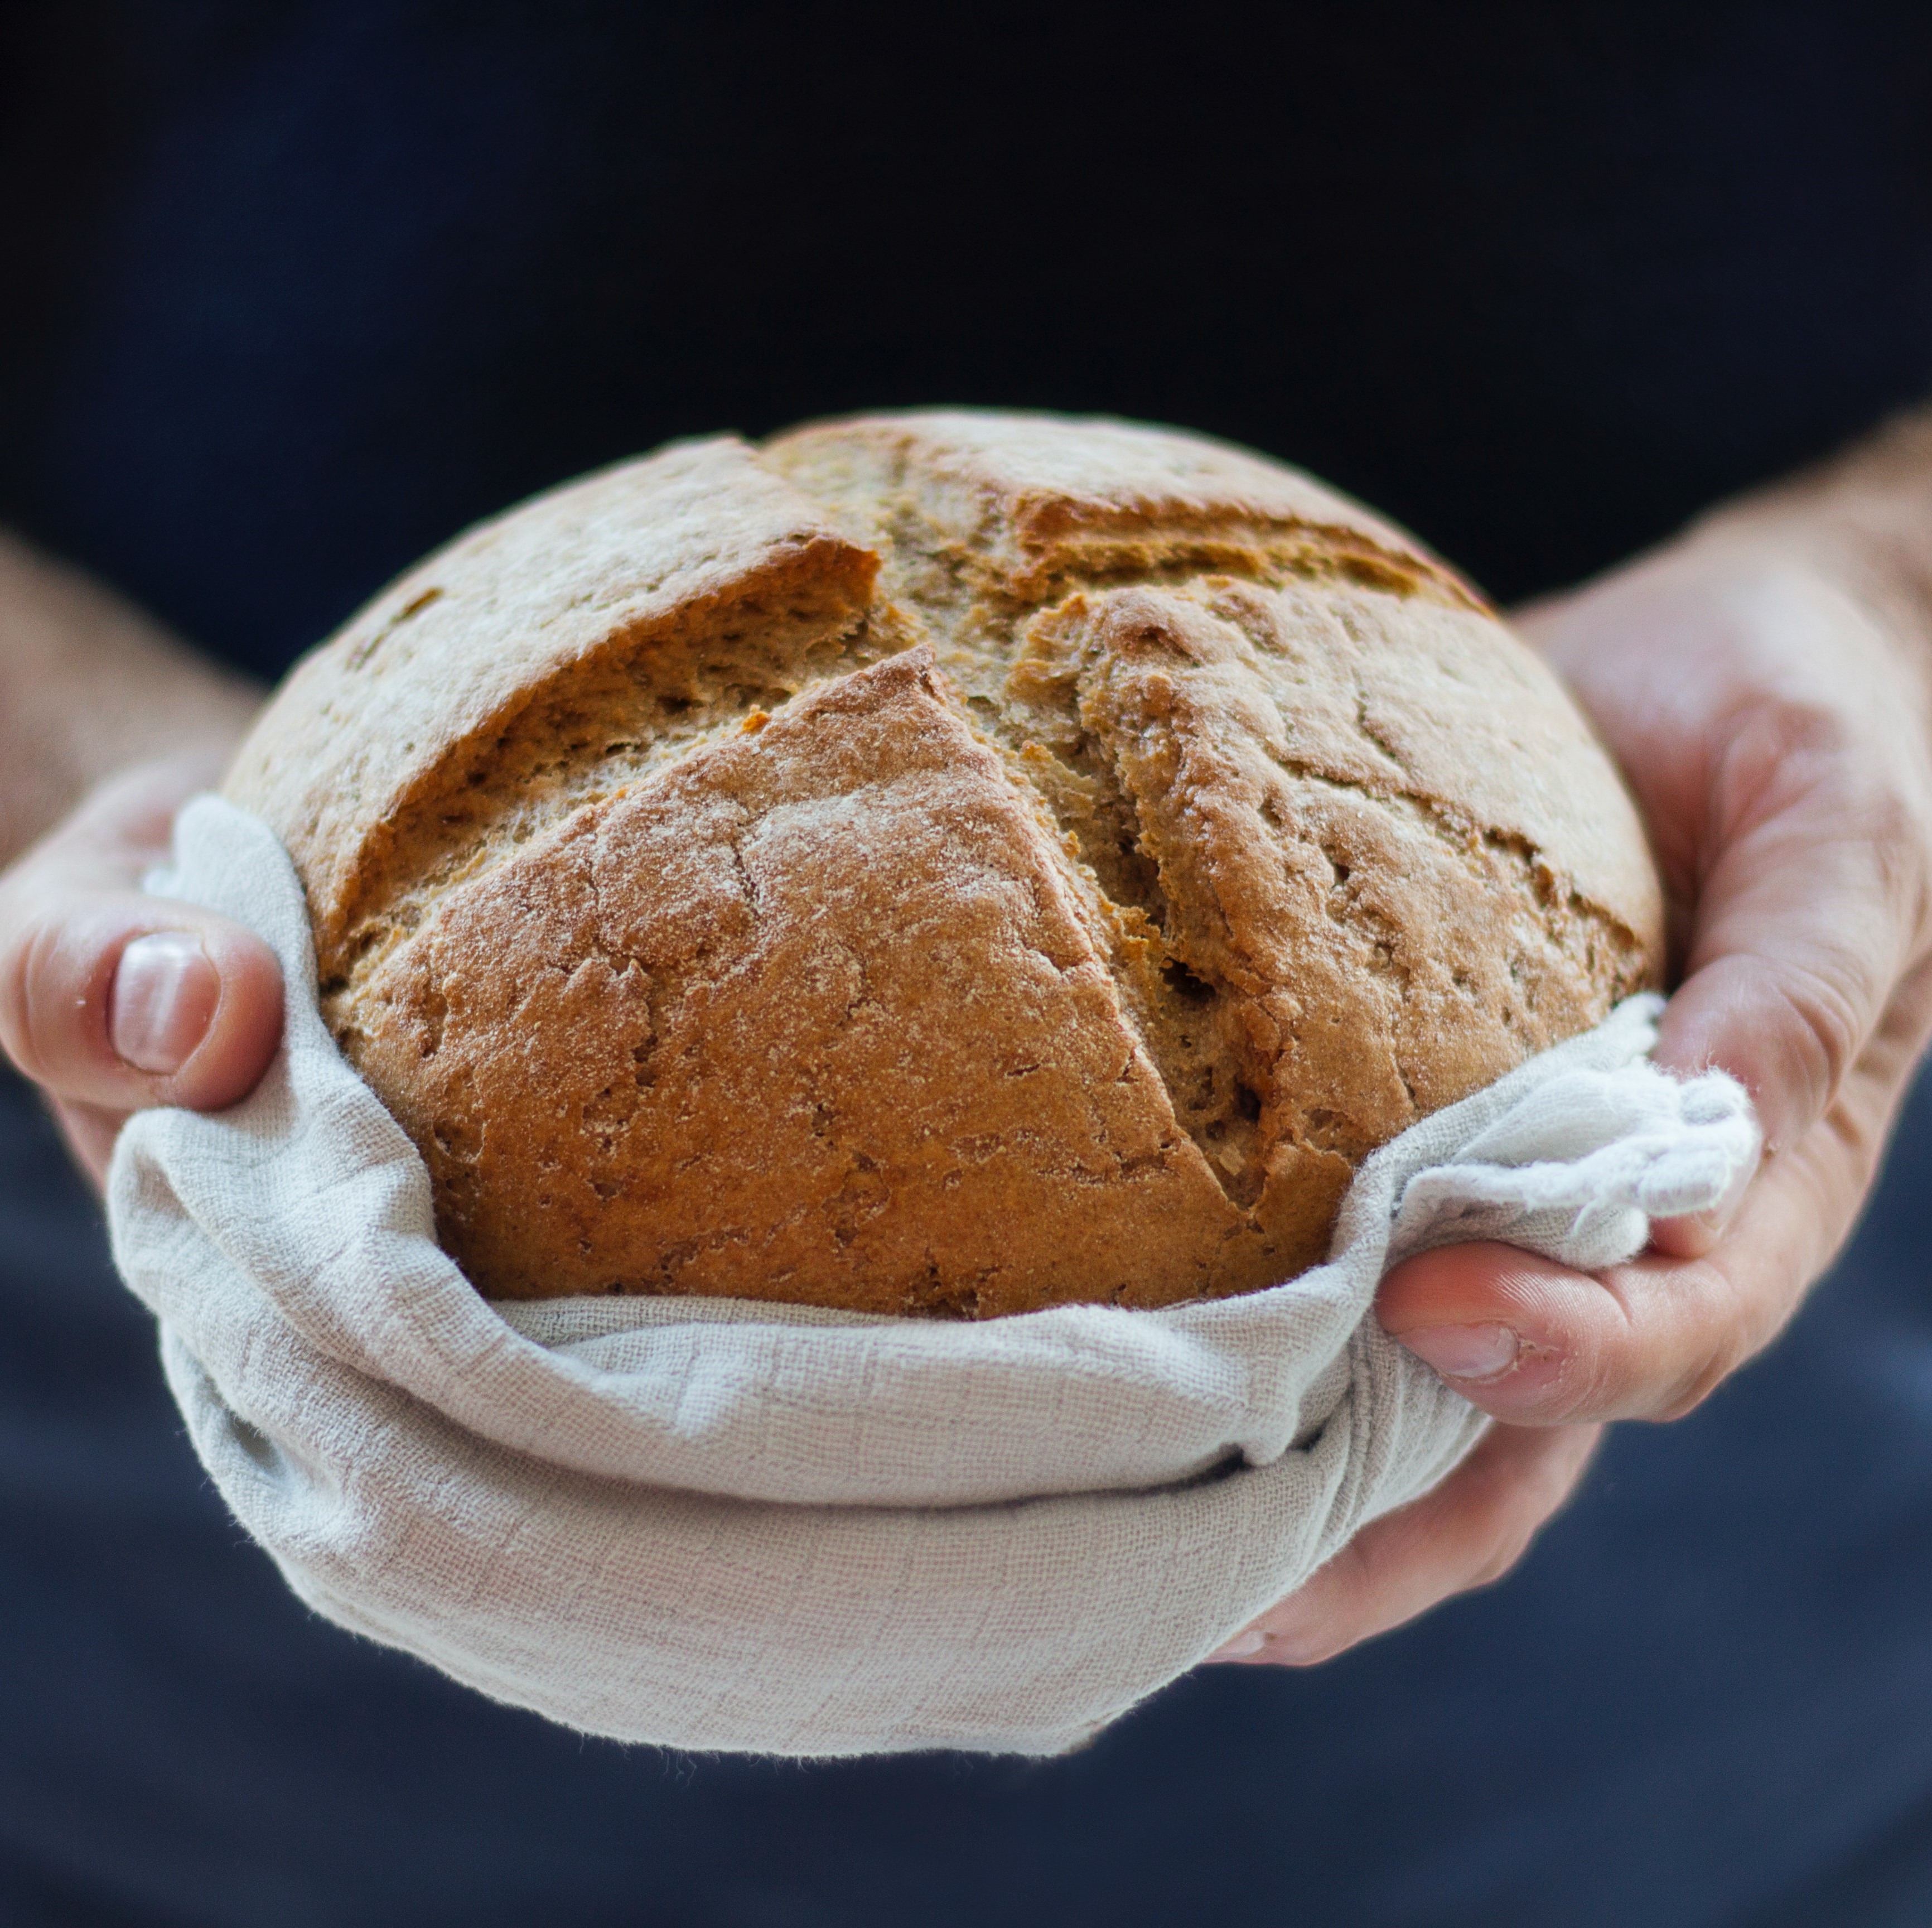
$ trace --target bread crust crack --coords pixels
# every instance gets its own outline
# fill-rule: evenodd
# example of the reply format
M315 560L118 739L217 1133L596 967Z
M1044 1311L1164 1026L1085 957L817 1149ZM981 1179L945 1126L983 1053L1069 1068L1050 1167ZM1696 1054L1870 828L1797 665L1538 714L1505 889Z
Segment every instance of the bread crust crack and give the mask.
M297 673L242 754L229 789L283 836L308 891L328 1021L429 1164L442 1240L488 1293L696 1292L978 1318L1075 1300L1142 1307L1270 1284L1318 1260L1355 1165L1401 1128L1596 1020L1656 972L1661 912L1641 832L1612 770L1551 676L1448 569L1394 527L1295 473L1218 444L1126 425L932 413L816 425L767 445L688 444L539 500L414 570Z

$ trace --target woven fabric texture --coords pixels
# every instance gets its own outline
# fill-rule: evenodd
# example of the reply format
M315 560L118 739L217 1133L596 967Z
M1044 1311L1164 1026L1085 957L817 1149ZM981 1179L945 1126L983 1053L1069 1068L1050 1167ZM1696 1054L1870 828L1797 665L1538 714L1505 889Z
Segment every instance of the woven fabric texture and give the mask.
M419 1656L484 1692L589 1732L684 1748L822 1756L940 1747L1044 1755L1072 1746L1190 1667L1314 1571L1367 1521L1426 1491L1470 1449L1486 1422L1369 1317L1376 1283L1393 1258L1460 1238L1503 1238L1590 1269L1640 1250L1650 1218L1710 1206L1756 1155L1746 1095L1721 1073L1680 1083L1646 1062L1660 1001L1646 997L1383 1148L1357 1176L1326 1265L1267 1292L1149 1312L1082 1305L979 1323L933 1323L720 1300L602 1298L491 1305L436 1245L427 1173L408 1140L339 1055L317 1014L307 915L287 857L263 824L211 797L182 813L172 870L152 887L214 908L258 930L280 955L289 990L284 1048L254 1095L219 1116L150 1111L123 1131L110 1177L110 1222L122 1274L160 1320L165 1369L202 1462L238 1518L319 1613Z

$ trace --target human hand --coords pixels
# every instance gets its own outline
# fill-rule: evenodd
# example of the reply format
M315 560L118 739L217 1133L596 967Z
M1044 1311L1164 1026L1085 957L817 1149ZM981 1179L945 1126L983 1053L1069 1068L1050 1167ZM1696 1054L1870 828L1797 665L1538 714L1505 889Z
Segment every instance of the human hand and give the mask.
M160 1104L217 1110L245 1096L265 1070L280 1039L282 984L274 952L255 934L206 910L142 894L140 879L166 851L174 814L182 803L219 775L212 758L190 758L141 765L110 780L0 875L0 1047L22 1073L42 1086L76 1159L99 1185L120 1127L133 1110Z
M1756 1176L1702 1219L1657 1224L1646 1254L1594 1278L1503 1245L1467 1245L1418 1256L1391 1272L1377 1300L1383 1326L1501 1424L1437 1491L1370 1527L1334 1561L1215 1656L1276 1665L1315 1662L1505 1572L1574 1488L1604 1421L1679 1417L1778 1334L1854 1225L1932 1022L1932 933L1928 932L1932 788L1925 679L1912 649L1769 536L1718 527L1519 620L1570 679L1622 764L1652 830L1670 902L1679 986L1663 1019L1658 1062L1686 1073L1717 1065L1741 1079L1756 1102L1767 1152Z

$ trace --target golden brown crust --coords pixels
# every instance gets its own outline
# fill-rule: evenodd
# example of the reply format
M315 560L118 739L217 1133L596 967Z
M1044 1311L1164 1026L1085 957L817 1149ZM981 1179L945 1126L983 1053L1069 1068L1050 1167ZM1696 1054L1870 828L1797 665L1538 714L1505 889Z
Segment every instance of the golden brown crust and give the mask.
M898 560L935 563L981 598L1039 604L1069 584L1186 570L1316 575L1484 610L1479 595L1405 530L1303 473L1204 437L1110 419L959 410L876 416L808 425L775 439L764 451L767 463L816 498L838 507L854 534ZM945 599L928 569L925 595Z
M539 501L430 560L298 673L245 752L230 789L284 836L309 890L332 1024L430 1162L444 1242L488 1292L690 1291L986 1317L1075 1299L1149 1305L1269 1284L1318 1260L1352 1169L1376 1143L1603 1015L1657 971L1661 908L1640 826L1607 760L1548 671L1412 538L1305 477L1214 443L1124 425L952 413L817 425L754 452L729 442L674 449Z
M1213 1285L1216 1241L1200 1237L1204 1217L1232 1236L1241 1228L1170 1111L1074 896L1048 855L1030 801L969 731L919 648L819 686L763 727L703 747L618 797L586 809L458 899L370 982L362 1005L363 1067L430 1155L447 1243L474 1275L503 1293L653 1290L796 1299L837 1278L842 1301L881 1309L1001 1310L1017 1227L1039 1249L1026 1288L1045 1297L1144 1298L1151 1278Z
M338 981L372 941L389 936L385 914L447 857L505 825L529 835L527 808L583 764L623 771L629 752L674 743L722 709L732 713L790 693L799 665L863 623L878 563L871 553L838 536L817 509L732 439L682 445L574 482L479 527L406 574L296 668L238 755L226 791L272 824L289 848L308 892L324 987Z

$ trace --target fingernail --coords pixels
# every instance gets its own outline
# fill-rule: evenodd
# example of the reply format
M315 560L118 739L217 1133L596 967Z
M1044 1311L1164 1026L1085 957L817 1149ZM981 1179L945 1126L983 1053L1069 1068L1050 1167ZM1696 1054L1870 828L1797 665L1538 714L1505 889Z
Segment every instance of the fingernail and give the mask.
M126 1064L143 1072L166 1075L177 1072L202 1041L220 994L219 975L196 937L186 932L160 932L136 938L124 948L114 978L110 999L109 1032L113 1050Z
M1498 1377L1516 1365L1522 1347L1516 1332L1498 1323L1428 1327L1398 1335L1399 1341L1447 1379L1478 1382Z
M1260 1652L1267 1644L1265 1634L1258 1631L1250 1630L1236 1635L1208 1657L1216 1660L1244 1658Z

